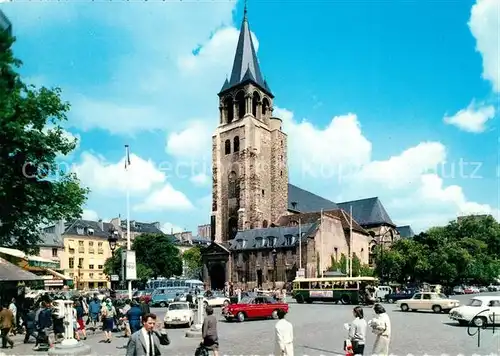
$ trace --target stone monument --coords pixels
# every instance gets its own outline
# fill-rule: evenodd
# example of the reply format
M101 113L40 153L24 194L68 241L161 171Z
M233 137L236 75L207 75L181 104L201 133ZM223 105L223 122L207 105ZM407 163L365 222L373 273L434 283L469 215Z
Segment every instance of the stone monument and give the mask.
M73 301L69 300L56 300L55 303L59 313L64 314L64 329L65 327L64 338L60 344L56 344L54 347L49 349L48 354L61 356L62 355L72 355L82 356L91 355L91 348L87 345L74 339Z
M193 324L193 325L190 330L189 329L186 333L186 337L191 338L201 338L202 336L202 329L204 314L205 310L204 305L203 295L199 294L197 297L197 313L196 324Z

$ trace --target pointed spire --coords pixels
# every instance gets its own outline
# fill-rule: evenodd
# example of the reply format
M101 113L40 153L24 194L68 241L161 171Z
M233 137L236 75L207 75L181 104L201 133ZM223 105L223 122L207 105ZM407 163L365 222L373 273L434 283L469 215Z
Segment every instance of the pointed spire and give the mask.
M247 82L251 82L259 87L266 92L272 97L273 96L261 72L255 49L252 38L247 15L247 0L245 0L244 7L244 14L241 26L240 33L230 78L228 85L224 84L222 92Z

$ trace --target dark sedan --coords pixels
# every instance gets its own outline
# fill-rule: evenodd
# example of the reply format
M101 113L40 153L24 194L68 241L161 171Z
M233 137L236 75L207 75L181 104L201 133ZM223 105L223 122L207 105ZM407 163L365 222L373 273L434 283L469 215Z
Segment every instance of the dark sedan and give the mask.
M396 293L392 293L385 295L385 301L389 303L394 303L399 300L411 298L418 290L414 289L406 289Z

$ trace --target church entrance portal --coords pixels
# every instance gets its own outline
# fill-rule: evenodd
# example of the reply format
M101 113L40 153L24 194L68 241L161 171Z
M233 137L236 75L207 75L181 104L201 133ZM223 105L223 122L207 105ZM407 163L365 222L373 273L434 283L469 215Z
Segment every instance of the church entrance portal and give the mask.
M223 290L225 285L226 277L225 279L226 272L224 266L220 263L216 263L211 267L210 272L211 289L214 290Z
M263 279L263 277L262 270L257 270L257 287L260 288L262 287Z

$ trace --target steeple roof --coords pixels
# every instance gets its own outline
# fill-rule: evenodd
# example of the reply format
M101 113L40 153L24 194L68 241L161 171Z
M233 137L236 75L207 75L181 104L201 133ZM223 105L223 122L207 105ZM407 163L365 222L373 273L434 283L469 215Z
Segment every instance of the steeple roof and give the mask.
M267 93L272 96L271 91L261 72L252 38L247 16L246 4L245 6L244 15L240 31L239 38L235 55L230 79L226 81L221 89L221 93L240 85L251 82L259 87Z

